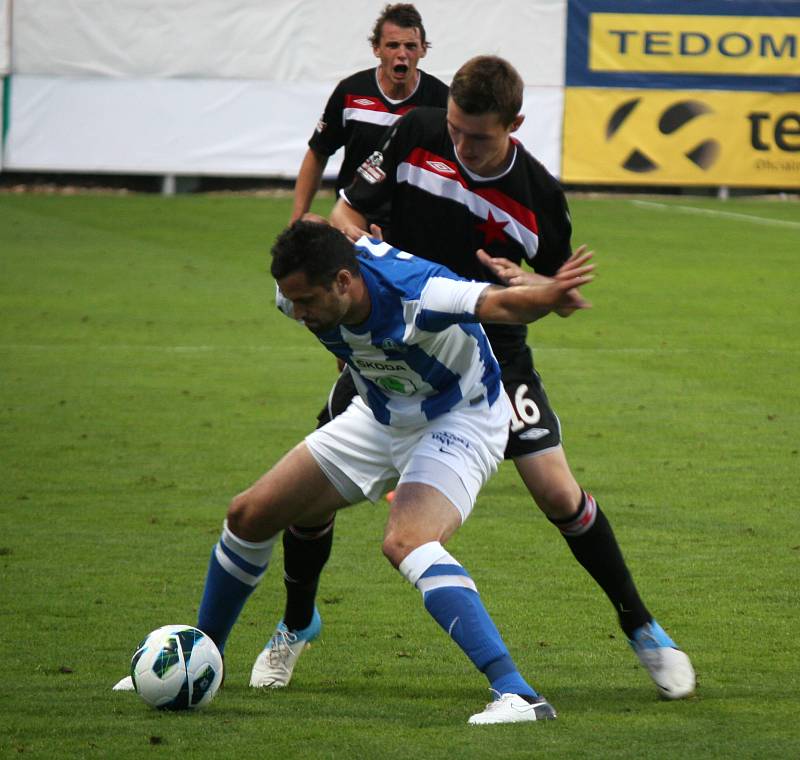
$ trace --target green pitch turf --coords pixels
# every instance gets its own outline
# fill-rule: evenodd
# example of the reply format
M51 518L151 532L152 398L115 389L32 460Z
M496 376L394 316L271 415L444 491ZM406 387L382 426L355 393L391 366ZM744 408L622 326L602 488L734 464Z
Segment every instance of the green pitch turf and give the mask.
M226 686L204 713L164 714L147 709L135 695L110 692L144 633L165 623L194 623L209 553L219 533L227 502L309 431L334 375L334 365L312 336L277 313L267 267L267 248L289 215L289 201L248 197L58 197L0 195L0 494L0 755L5 757L212 758L787 758L800 756L797 582L800 569L798 375L800 211L797 202L681 199L572 199L576 243L587 242L597 251L598 279L587 291L595 307L563 321L551 316L530 329L537 363L563 424L566 450L576 474L607 511L647 605L693 659L700 680L696 698L677 703L662 702L616 626L612 609L523 491L508 463L484 491L473 515L449 547L472 573L523 674L559 709L559 721L540 725L468 727L465 720L491 698L484 681L424 612L420 598L380 556L385 504L361 505L339 515L333 554L320 588L323 638L303 656L289 690L258 694L247 688L250 665L282 613L281 551L228 641Z

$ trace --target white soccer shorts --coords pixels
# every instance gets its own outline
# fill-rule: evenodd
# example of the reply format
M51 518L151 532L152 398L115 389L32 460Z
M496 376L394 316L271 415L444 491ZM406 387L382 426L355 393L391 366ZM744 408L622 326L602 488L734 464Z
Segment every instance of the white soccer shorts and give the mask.
M510 402L503 392L490 408L486 404L455 410L420 426L400 428L379 423L361 397L356 397L346 410L327 424L308 435L305 440L310 452L331 482L348 502L355 503L365 498L375 502L398 482L420 482L438 489L455 505L464 521L471 512L480 489L496 471L503 457L507 440L510 416Z

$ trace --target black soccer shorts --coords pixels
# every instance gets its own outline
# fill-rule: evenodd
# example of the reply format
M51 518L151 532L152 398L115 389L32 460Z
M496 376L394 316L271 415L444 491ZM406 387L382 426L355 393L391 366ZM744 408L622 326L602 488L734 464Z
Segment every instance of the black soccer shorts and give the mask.
M561 425L547 398L541 378L533 366L533 359L530 348L523 342L515 345L498 341L494 347L503 381L512 409L505 459L514 459L556 448L561 445Z

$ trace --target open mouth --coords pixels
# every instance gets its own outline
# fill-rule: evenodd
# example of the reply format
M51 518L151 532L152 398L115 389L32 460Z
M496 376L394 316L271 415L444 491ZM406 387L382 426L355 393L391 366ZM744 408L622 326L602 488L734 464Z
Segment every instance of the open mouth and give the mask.
M396 75L400 76L404 76L408 71L408 66L404 64L398 64L393 67L393 71Z

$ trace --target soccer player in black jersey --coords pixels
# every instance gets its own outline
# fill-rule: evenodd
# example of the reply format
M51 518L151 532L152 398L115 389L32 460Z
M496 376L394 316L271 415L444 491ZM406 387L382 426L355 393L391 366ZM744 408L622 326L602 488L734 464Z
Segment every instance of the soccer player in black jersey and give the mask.
M403 115L418 106L447 107L448 87L436 78L418 69L418 61L425 56L430 46L420 14L413 4L399 3L385 6L375 22L369 41L375 56L380 60L379 66L360 71L341 81L334 90L311 138L296 181L291 223L306 214L318 189L328 158L344 146L344 157L336 182L337 192L351 182L356 170L371 154L387 127L392 125ZM349 374L345 374L318 415L319 426L346 407L355 392ZM387 229L389 208L385 206L374 210L367 222Z
M394 124L399 117L417 106L446 107L448 87L438 79L418 69L418 61L426 56L429 45L420 14L412 4L399 3L385 7L375 23L370 40L374 54L380 61L378 67L360 71L342 80L333 91L308 145L295 185L291 223L308 211L319 186L328 158L344 146L344 157L336 182L336 192L351 182L356 170L374 149L386 128Z
M571 225L566 199L558 183L512 136L521 124L523 84L516 70L502 58L483 56L468 61L453 78L447 109L417 109L394 124L357 172L354 182L342 191L330 219L351 238L363 233L368 215L386 201L391 207L388 243L445 265L464 276L504 283L551 276L571 257ZM639 595L606 516L591 495L580 487L570 469L562 446L559 420L550 406L527 344L525 328L487 326L487 333L502 370L504 385L514 408L506 457L511 459L536 504L563 535L572 552L610 599L632 648L664 697L674 699L690 695L696 684L691 661L656 622ZM311 540L304 545L306 580L324 564L327 549ZM300 629L285 659L286 674L272 685L284 686L305 643ZM306 598L306 616L318 614ZM523 260L533 268L533 274L519 268Z

